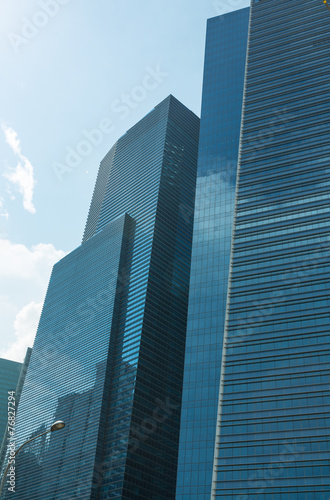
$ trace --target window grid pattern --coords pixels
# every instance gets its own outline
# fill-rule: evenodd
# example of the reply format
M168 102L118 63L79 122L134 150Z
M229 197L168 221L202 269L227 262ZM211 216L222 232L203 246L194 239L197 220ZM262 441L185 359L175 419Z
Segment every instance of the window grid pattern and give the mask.
M199 156L194 221L193 251L190 283L185 365L176 500L210 500L213 460L224 322L235 191L239 135L240 129L249 9L239 11L214 18L208 21L205 59Z
M48 429L55 420L63 420L66 426L63 430L43 436L27 445L19 454L16 461L16 497L22 500L33 499L37 500L74 498L86 500L91 498L98 437L104 430L100 424L104 397L104 386L108 371L108 352L113 342L112 316L114 311L117 291L117 275L123 263L124 236L130 238L133 220L125 214L106 226L102 231L55 264L51 277L20 401L16 425L17 448L26 441ZM12 493L8 491L8 499Z
M20 500L58 500L151 499L167 500L174 498L178 449L192 234L192 223L197 165L199 118L173 97L169 96L119 140L102 162L86 227L83 244L55 265L44 306L18 417L17 434L20 443L48 428L55 419L62 419L67 423L64 430L33 441L22 457L17 485Z
M330 390L329 294L330 282L330 209L329 80L330 56L323 43L324 35L329 29L329 17L321 2L304 0L298 4L288 1L255 0L251 9L250 33L236 216L224 365L222 406L218 409L221 416L213 498L221 499L290 500L328 500L330 493Z
M111 498L122 498L123 492L125 470L137 373L137 365L139 356L151 254L164 146L168 109L168 103L156 109L117 141L115 155L110 151L103 161L109 173L97 224L96 231L100 231L104 225L125 210L136 220L134 242L130 267L124 270L119 278L124 294L123 303L118 316L118 330L109 389L111 395L106 418L106 432L102 456L102 475L98 493L100 500ZM90 213L94 211L93 200Z
M0 378L1 382L0 389L0 445L1 443L7 427L8 413L8 391L16 391L16 388L22 367L22 363L11 361L6 359L0 358Z
M103 453L102 480L99 491L100 500L110 498L149 498L153 494L165 499L173 497L175 488L179 422L181 402L182 381L192 233L192 217L196 177L199 128L199 119L171 95L140 123L129 131L118 141L115 155L111 161L110 172L99 219L97 231L110 219L117 216L124 208L134 217L136 224L131 267L122 278L125 297L118 319L118 332L110 387L111 403L108 409L106 434ZM158 424L157 431L150 438L143 429L144 419L151 418L160 398L165 402L169 399L176 408L163 425Z

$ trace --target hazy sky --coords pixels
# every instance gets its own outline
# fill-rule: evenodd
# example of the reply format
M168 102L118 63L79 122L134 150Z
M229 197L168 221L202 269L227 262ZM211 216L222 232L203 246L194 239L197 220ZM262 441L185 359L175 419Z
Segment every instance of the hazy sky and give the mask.
M247 0L119 0L0 0L1 9L0 28L0 65L2 72L0 83L0 169L0 311L1 317L0 356L22 362L27 345L32 345L52 266L58 260L80 244L100 161L118 138L169 94L173 95L200 117L200 108L206 24L207 18L248 6Z

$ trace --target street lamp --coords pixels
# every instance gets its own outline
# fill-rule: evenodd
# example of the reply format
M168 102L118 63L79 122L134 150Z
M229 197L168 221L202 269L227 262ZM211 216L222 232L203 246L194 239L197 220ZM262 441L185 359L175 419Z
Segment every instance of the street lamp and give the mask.
M63 429L65 427L65 423L64 422L59 420L53 423L50 429L30 439L24 443L20 446L12 457L7 466L2 479L0 489L0 495L1 495L4 483L12 460L25 445L38 438L50 432L54 432L54 431Z
M53 423L51 427L50 431L45 431L48 432L52 432L58 430L60 430L65 427L65 423L62 421L57 421Z
M323 2L330 12L330 7L327 2L327 0L323 0Z

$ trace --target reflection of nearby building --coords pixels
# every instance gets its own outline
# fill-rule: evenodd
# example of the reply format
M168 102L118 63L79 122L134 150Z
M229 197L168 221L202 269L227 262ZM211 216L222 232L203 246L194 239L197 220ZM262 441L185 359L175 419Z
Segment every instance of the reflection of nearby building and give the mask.
M64 499L69 483L72 490L71 499L79 499L89 495L95 467L95 457L93 449L98 433L98 402L101 386L104 382L106 365L106 360L97 365L95 384L90 390L79 393L71 393L59 398L53 421L64 420L66 432L50 433L47 451L43 456L42 464L43 468L43 474L39 492L41 498L50 498L55 491L59 498L63 491ZM71 467L66 467L69 462Z
M24 470L33 470L38 477L42 478L42 466L38 457L35 453L37 450L39 444L39 448L38 452L45 452L46 448L37 440L35 440L36 445L32 452L29 449L23 450L17 455L15 465L15 493L4 488L2 499L6 500L10 500L13 498L17 498L17 500L31 500L40 498L40 484L37 482L31 482L28 484L22 483L20 475L17 471Z
M42 457L47 454L49 443L49 434L44 434L47 430L46 425L42 425L33 432L27 437L27 441L31 439L34 441L25 445L15 458L14 466L15 468L15 493L6 489L8 488L4 486L2 498L8 500L14 496L21 500L30 500L35 498L39 498L40 492L40 484L31 482L27 485L22 475L21 471L28 470L35 470L38 477L42 478ZM7 482L10 478L8 472L7 477ZM15 451L19 447L15 444ZM35 438L41 434L43 435L36 439Z
M54 417L54 421L62 419L66 425L66 432L47 435L47 450L39 440L35 448L35 456L43 457L40 463L44 472L40 483L39 494L41 498L48 498L55 490L57 495L66 494L67 485L71 484L72 492L71 498L78 500L89 494L92 480L101 483L107 469L89 450L97 438L98 427L97 414L98 400L100 385L104 380L106 361L98 364L95 385L90 390L80 393L73 393L59 398ZM128 363L123 363L124 374L129 375L136 372L136 368ZM67 461L72 465L67 469ZM40 434L44 429L39 429Z
M326 500L330 494L330 429L329 425L330 395L330 324L329 307L330 273L329 245L330 237L330 147L329 134L330 112L330 56L328 39L330 15L319 0L252 0L250 13L244 9L209 20L206 52L192 265L177 494L176 500L276 500ZM231 168L238 157L237 189L231 181Z
M1 430L3 427L3 435L2 444L0 450L0 470L2 470L4 460L6 455L8 442L8 431L7 424L8 408L7 410L8 402L8 391L15 391L15 412L17 412L19 402L32 350L32 349L28 347L23 364L3 359L0 359L0 378L1 382L0 397L0 423L1 427L0 431L0 435L2 435Z
M236 499L235 487L246 497L305 499L330 498L330 429L329 425L330 395L330 318L329 314L330 270L329 246L330 236L330 151L329 128L330 119L329 90L330 58L329 45L324 46L324 37L329 35L330 18L322 3L315 0L302 0L298 3L289 0L271 1L253 0L251 11L240 150L239 178L237 186L235 222L222 371L222 381L219 402L213 489L214 498Z
M247 8L208 20L206 47L196 193L192 260L190 284L185 366L181 420L177 491L178 500L189 498L210 499L211 488L221 362L232 230L241 115L249 13Z
M131 217L124 214L55 265L50 281L21 398L16 427L17 445L35 435L42 426L49 429L56 418L66 421L58 413L58 406L63 409L63 403L68 403L68 412L72 406L75 414L70 417L83 423L72 429L66 427L60 431L47 435L47 445L41 453L35 450L44 475L37 478L31 468L22 470L17 466L20 490L28 491L38 480L40 488L34 500L45 500L44 489L54 488L48 494L67 499L69 493L79 499L89 498L93 481L86 485L86 497L71 488L77 474L71 463L72 453L84 443L84 451L76 465L82 471L87 463L94 464L100 432L105 432L101 425L102 409L106 405L110 394L104 389L111 367L111 360L108 355L116 336L116 324L112 319L120 307L121 293L117 286L115 278L123 265L129 263L135 223ZM54 463L60 467L63 461L65 474L54 485ZM64 485L66 489L63 493L56 490ZM89 475L93 476L93 466ZM33 445L37 447L39 439ZM62 448L56 448L57 442ZM95 315L95 309L100 313ZM91 423L86 429L87 422Z
M192 216L196 174L199 119L173 97L169 96L136 125L120 138L101 163L82 244L55 265L50 281L23 390L17 422L18 446L42 425L49 428L55 419L66 421L66 428L47 436L47 445L37 457L42 470L41 478L31 466L18 470L21 492L40 483L32 500L63 500L163 498L173 499L175 491L186 324L192 231Z

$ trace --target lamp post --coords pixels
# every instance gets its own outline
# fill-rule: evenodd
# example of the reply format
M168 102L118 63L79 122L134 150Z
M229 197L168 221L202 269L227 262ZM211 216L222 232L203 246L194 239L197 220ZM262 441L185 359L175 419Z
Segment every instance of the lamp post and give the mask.
M327 2L327 0L323 0L323 2L330 12L330 7Z
M52 424L52 425L50 429L30 439L24 443L20 446L12 457L7 466L2 479L0 489L0 495L1 495L5 480L12 460L25 445L38 438L50 432L55 432L53 431L59 430L65 427L65 423L62 421L57 421Z

